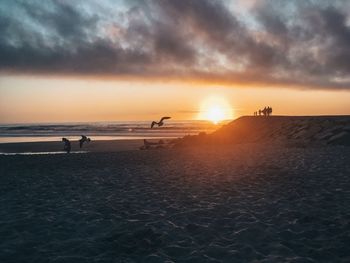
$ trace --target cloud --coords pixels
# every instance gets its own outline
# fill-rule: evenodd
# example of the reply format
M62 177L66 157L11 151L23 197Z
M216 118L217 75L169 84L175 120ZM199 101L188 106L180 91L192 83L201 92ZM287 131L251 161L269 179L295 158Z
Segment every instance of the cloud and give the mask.
M29 3L22 1L1 1L0 6L0 61L0 69L3 73L102 76L120 78L161 79L219 83L227 85L261 85L265 86L342 89L350 89L350 13L343 8L346 1L262 1L251 1L248 7L243 8L241 4L219 0L168 0L96 2L84 1L71 2L62 0L60 1L33 1Z

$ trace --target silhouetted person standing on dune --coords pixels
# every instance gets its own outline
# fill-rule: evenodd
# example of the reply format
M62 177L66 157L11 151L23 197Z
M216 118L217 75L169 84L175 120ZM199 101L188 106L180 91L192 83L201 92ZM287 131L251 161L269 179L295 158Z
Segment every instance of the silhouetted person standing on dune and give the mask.
M64 143L64 151L67 151L65 152L70 153L71 149L71 145L70 141L66 138L62 138L62 140Z

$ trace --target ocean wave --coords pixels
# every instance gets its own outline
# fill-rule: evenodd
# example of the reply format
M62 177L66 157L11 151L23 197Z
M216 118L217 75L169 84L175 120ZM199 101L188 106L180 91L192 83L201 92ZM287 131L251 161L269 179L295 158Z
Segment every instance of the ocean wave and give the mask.
M214 125L204 121L188 121L184 122L169 122L166 126L151 128L149 122L102 123L90 123L68 124L34 124L12 125L0 125L0 136L56 136L71 135L73 136L82 134L95 135L121 135L125 136L157 134L165 134L169 133L180 134L195 134L201 132L208 132L214 130Z

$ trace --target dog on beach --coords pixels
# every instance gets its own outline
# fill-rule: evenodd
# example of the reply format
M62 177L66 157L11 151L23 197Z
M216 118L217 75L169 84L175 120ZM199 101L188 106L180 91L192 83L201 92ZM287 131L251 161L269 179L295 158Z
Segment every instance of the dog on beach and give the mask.
M65 152L70 153L71 149L71 145L70 141L66 138L62 138L62 140L64 143L64 151L67 151Z
M91 139L84 135L81 135L81 139L79 141L79 145L81 149L83 145L85 142L89 142L88 143L92 140Z

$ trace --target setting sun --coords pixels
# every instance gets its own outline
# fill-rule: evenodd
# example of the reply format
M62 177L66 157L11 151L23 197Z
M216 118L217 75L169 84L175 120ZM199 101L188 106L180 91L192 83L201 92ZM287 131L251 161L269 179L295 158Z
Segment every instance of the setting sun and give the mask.
M207 120L208 120L216 124L224 120L232 119L233 117L232 107L231 106L224 98L220 97L209 97L205 100L204 100L201 106L199 114L198 119Z
M224 112L222 108L216 106L209 109L208 110L207 115L207 119L211 121L216 124L221 121L225 118Z

